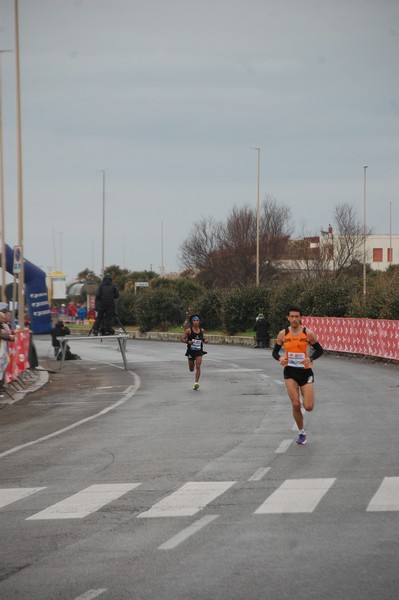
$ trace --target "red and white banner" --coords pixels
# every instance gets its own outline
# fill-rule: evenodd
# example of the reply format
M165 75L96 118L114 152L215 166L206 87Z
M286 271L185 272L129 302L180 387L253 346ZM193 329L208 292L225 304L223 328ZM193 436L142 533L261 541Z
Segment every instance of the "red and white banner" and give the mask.
M399 361L399 321L352 318L318 317L302 317L302 324L315 332L322 347L326 350L372 356Z
M9 361L4 376L4 381L6 384L16 379L19 374L30 367L28 359L29 353L30 333L29 329L15 331L15 342L7 342L8 348Z

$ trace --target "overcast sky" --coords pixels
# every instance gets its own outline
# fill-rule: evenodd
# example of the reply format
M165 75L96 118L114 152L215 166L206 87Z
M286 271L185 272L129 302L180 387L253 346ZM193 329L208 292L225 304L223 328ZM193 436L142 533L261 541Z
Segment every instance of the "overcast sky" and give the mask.
M250 147L261 147L260 197L270 196L290 207L299 233L316 234L331 222L336 204L353 203L363 221L363 166L367 168L367 222L378 233L389 232L389 206L392 201L392 231L399 234L399 0L142 0L19 0L19 12L23 169L24 239L25 257L45 270L63 268L69 280L86 267L100 273L102 260L102 173L105 169L105 265L117 264L130 270L160 269L162 262L166 272L177 271L179 246L202 216L224 220L234 206L257 205L257 152ZM18 243L15 54L2 54L2 81L6 240L12 246ZM0 0L0 49L15 49L14 0Z

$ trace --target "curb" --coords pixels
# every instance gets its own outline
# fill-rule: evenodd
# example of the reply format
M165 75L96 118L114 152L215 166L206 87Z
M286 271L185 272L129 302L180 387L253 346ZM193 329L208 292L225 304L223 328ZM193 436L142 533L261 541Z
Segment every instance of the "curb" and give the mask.
M49 379L49 373L40 366L33 370L27 370L22 373L13 381L2 388L0 396L0 408L10 405L22 399L27 394L36 391L46 385Z

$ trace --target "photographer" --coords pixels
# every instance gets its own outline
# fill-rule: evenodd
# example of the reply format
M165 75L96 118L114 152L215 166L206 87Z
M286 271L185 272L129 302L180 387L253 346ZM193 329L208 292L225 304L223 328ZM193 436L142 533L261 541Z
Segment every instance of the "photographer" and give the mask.
M61 342L56 338L60 337L64 337L70 335L70 329L64 325L63 321L58 321L54 327L51 332L52 341L52 345L54 349L54 353L57 360L61 360L62 353ZM81 358L76 354L72 353L69 344L66 344L66 342L62 342L66 345L65 360L76 360Z
M110 274L106 274L98 288L96 294L96 303L95 307L97 311L97 316L93 326L93 335L98 335L99 331L100 331L102 335L112 335L116 332L113 328L113 324L115 313L115 302L119 295L118 289L112 284L112 277Z

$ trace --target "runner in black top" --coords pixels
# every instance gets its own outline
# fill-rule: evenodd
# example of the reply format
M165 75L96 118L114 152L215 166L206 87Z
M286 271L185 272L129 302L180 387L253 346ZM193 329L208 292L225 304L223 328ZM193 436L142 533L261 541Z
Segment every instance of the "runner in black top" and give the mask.
M193 316L191 319L191 327L186 329L182 337L182 342L187 344L187 349L185 355L188 359L189 372L193 372L195 367L195 382L193 387L194 391L199 389L199 381L201 372L202 356L208 353L203 350L203 344L209 342L205 337L204 331L199 324L200 320L198 316Z

